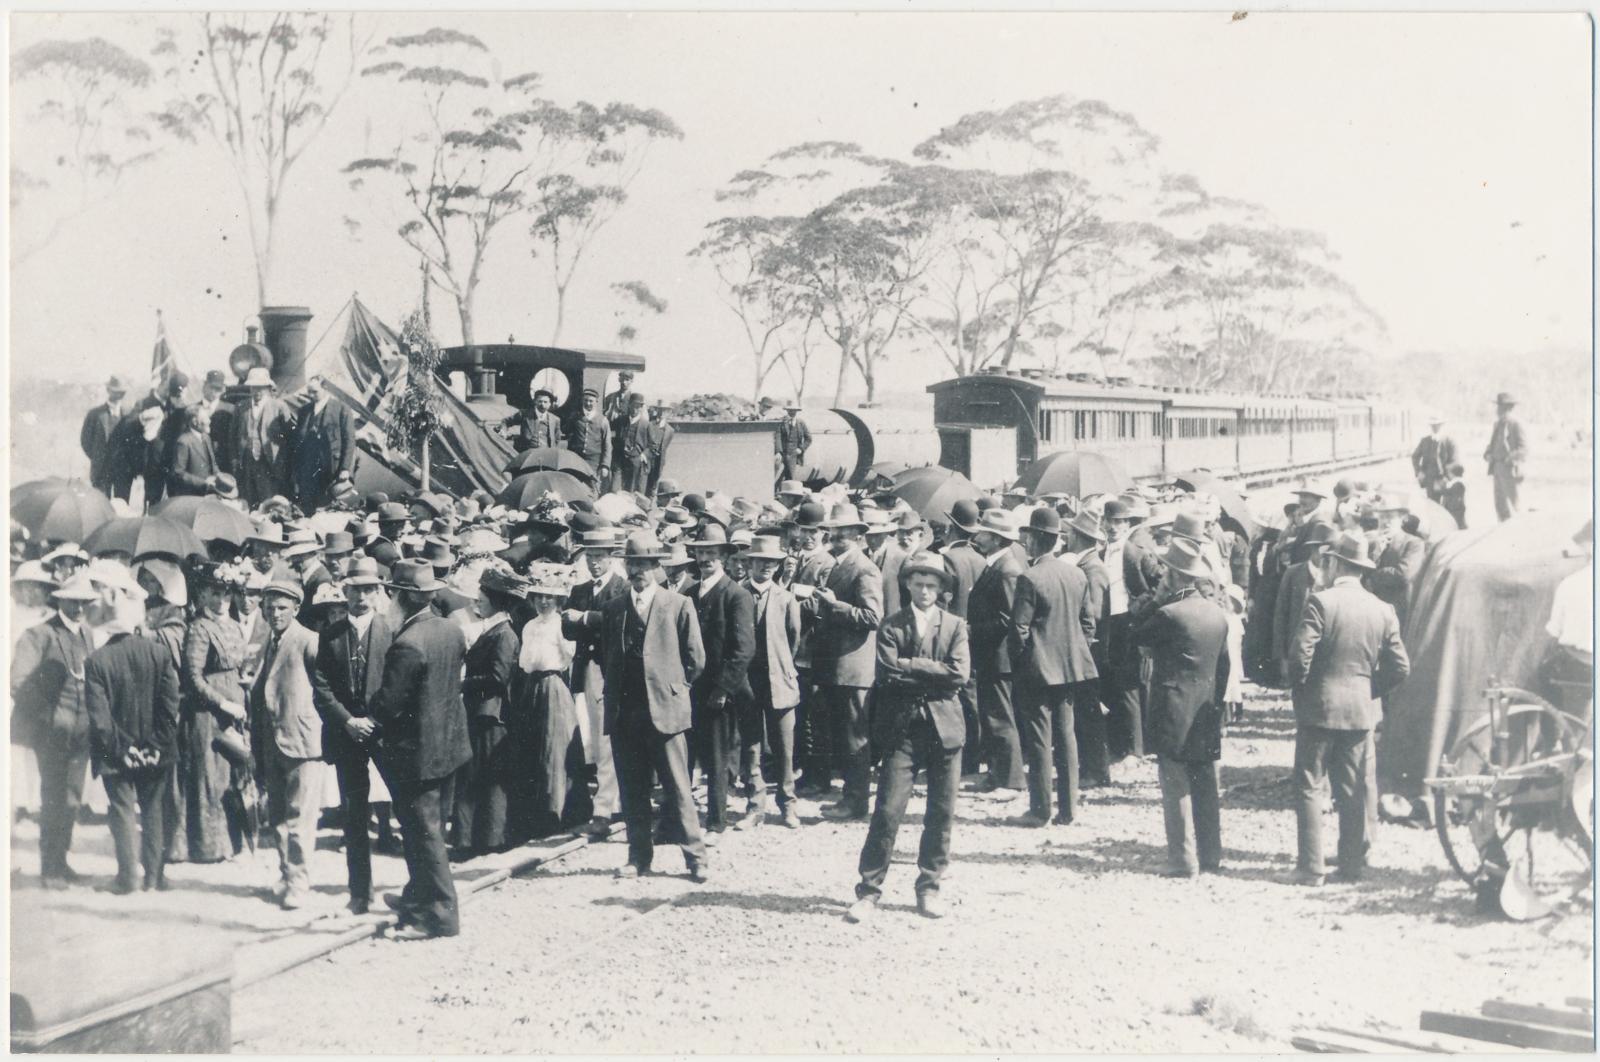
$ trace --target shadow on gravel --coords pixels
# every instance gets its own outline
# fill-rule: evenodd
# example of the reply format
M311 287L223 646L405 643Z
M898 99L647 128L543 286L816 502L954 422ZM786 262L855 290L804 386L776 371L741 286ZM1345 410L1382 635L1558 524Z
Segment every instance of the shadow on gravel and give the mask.
M592 905L606 907L622 907L643 914L647 914L656 909L674 902L671 898L661 897L635 897L605 896L590 901Z
M848 906L848 902L838 898L822 896L804 896L766 893L754 894L714 891L696 891L680 898L676 904L681 907L719 907L790 914L808 914L839 917Z

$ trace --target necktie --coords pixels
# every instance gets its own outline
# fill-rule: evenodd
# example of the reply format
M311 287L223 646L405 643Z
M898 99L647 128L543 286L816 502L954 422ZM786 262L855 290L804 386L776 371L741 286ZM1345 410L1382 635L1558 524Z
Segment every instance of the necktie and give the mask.
M367 648L366 635L352 628L351 661L352 692L359 702L364 703L366 690ZM370 624L367 631L370 632Z
M767 606L768 594L767 590L763 590L758 593L757 599L756 618L757 624L764 621Z

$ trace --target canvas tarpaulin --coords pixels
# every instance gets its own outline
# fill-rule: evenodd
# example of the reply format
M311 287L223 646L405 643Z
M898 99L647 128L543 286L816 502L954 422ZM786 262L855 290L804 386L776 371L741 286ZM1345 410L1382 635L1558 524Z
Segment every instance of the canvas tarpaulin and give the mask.
M307 373L323 373L333 393L374 430L362 432L367 442L363 450L413 487L420 485L420 465L406 454L390 450L384 443L394 398L402 392L408 367L394 332L354 296L307 357ZM440 384L442 427L432 442L430 470L433 488L461 497L481 488L495 494L509 482L503 470L513 455L508 445L485 429L462 400ZM337 337L337 345L328 345L329 337Z
M1458 735L1487 712L1483 691L1491 683L1538 690L1538 672L1552 641L1545 630L1557 584L1584 564L1572 539L1585 517L1529 512L1501 524L1458 532L1432 544L1414 588L1404 639L1411 662L1410 676L1390 697L1378 743L1378 769L1382 790L1409 797L1424 796L1423 778L1431 775Z

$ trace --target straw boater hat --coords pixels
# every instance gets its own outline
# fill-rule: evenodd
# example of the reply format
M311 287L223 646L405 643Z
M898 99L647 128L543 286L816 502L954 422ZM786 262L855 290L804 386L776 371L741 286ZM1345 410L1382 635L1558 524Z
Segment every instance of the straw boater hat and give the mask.
M322 546L315 532L309 529L295 531L288 537L287 546L283 554L285 558L290 558L315 553L321 550Z
M914 574L930 574L938 577L942 585L949 585L950 573L939 555L928 551L921 551L904 560L901 569L901 578L907 578Z
M764 560L783 561L787 556L778 537L771 535L757 535L752 538L750 545L741 555L747 560Z

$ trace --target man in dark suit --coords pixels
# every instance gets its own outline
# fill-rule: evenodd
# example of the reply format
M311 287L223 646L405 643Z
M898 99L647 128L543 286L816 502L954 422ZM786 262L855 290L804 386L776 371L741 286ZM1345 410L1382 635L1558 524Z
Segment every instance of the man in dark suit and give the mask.
M1295 883L1320 886L1325 875L1321 832L1323 785L1331 781L1339 816L1339 878L1352 881L1362 878L1369 844L1366 776L1372 731L1381 718L1381 698L1407 677L1410 667L1393 609L1362 587L1361 576L1373 567L1363 538L1347 533L1339 536L1326 560L1330 568L1329 586L1310 595L1289 654L1289 677L1297 727L1294 772L1297 801L1298 856Z
M686 733L693 723L689 691L704 668L705 656L693 605L687 598L660 584L661 560L667 555L653 534L641 530L630 535L622 551L630 588L593 611L565 610L564 621L600 632L605 680L605 729L611 739L628 836L629 860L616 876L631 879L650 873L654 852L651 792L657 779L663 788L663 835L681 845L691 879L702 884L708 877L707 855L689 781Z
M1282 575L1273 606L1271 649L1280 679L1287 684L1291 648L1307 601L1312 593L1322 587L1323 565L1322 558L1337 537L1337 533L1331 524L1318 520L1307 526L1290 556L1292 562Z
M600 410L598 392L593 388L585 388L581 397L581 409L573 413L564 426L566 446L583 459L595 470L597 488L601 493L609 489L611 464L613 449L610 423Z
M324 378L319 374L308 377L305 387L307 401L294 422L289 467L293 500L306 513L326 506L336 487L349 482L353 473L356 453L356 420L350 409L326 392Z
M841 801L824 809L824 817L841 821L867 818L870 784L870 735L868 731L868 695L875 681L876 650L874 636L883 615L882 575L862 550L866 525L853 504L837 504L823 526L829 533L835 562L826 581L803 604L803 610L813 617L815 625L811 646L814 679L829 722L835 760L843 775L844 791Z
M1133 517L1128 503L1119 498L1107 501L1101 517L1107 540L1101 552L1109 580L1107 593L1106 670L1101 674L1102 702L1107 708L1107 739L1110 761L1114 764L1129 756L1141 757L1144 753L1142 658L1132 634L1132 619L1139 602L1158 586L1163 574L1160 558L1132 532Z
M186 421L186 426L176 439L171 452L170 462L165 471L166 494L170 497L191 496L204 496L212 485L218 468L211 439L205 427L205 415L198 405L183 409L175 415Z
M1024 566L1015 549L1019 534L1013 514L998 506L984 512L972 539L973 548L984 557L985 567L973 585L968 600L972 656L988 773L986 781L978 788L983 791L1020 791L1025 785L1024 768L1013 700L1013 668L1010 639L1016 585Z
M1442 417L1435 416L1429 419L1430 433L1419 441L1412 454L1412 464L1417 481L1431 500L1441 501L1440 485L1446 478L1449 468L1457 462L1457 448L1454 440L1442 432L1445 421Z
M119 870L110 891L124 895L135 890L135 868L142 866L144 889L164 889L164 799L174 763L179 710L179 676L171 651L159 642L136 633L145 595L129 574L128 585L114 589L117 601L112 619L101 628L108 637L104 645L88 656L84 669L85 704L89 721L90 745L96 772L104 782L109 806L108 815Z
M811 646L816 623L814 614L802 610L802 630L793 654L802 698L795 712L796 743L795 748L796 768L803 772L796 793L802 796L824 796L830 787L832 770L832 746L825 703L816 683ZM777 580L797 596L812 593L816 587L826 584L835 562L822 525L829 515L821 502L807 501L796 506L786 525L791 544L789 557Z
M666 419L666 406L658 402L650 408L645 429L645 436L649 457L649 463L645 486L641 492L647 497L654 497L661 476L666 466L667 456L675 430Z
M948 530L942 555L949 577L948 590L943 607L963 620L968 620L968 601L972 588L986 568L985 558L973 547L970 538L979 528L979 514L975 503L965 498L952 505ZM975 675L959 691L967 728L962 755L962 775L969 775L980 769L982 752L980 744L981 727Z
M884 621L876 636L877 701L873 724L876 743L883 752L877 802L858 866L857 900L846 913L847 921L861 922L875 912L918 765L927 771L928 798L919 851L916 890L919 911L926 917L941 918L946 912L939 896L940 877L946 868L960 780L959 760L966 729L958 692L971 675L966 623L936 605L949 579L941 558L922 552L906 561L908 605Z
M106 491L109 497L130 501L133 481L146 473L147 458L158 430L161 415L159 403L148 396L112 423L102 458L104 464L103 473L107 480ZM154 424L146 438L146 421L142 418L145 408L153 409ZM159 478L159 460L152 470Z
M109 445L116 423L125 415L124 401L126 386L120 377L112 375L105 384L106 402L91 409L86 415L80 431L80 445L89 462L89 479L92 486L109 496L115 493L114 463Z
M404 617L382 662L383 681L368 703L370 716L377 726L381 768L392 795L395 812L401 826L408 876L404 891L392 901L401 918L393 939L414 940L459 934L459 909L442 829L452 813L454 773L471 758L467 716L461 691L466 641L460 625L437 616L431 608L434 593L444 587L426 562L413 560L395 565L389 586Z
M199 405L202 411L201 425L211 438L218 471L234 475L234 467L232 447L235 437L236 407L222 398L228 387L224 375L220 370L209 370L204 378Z
M614 759L604 720L605 691L602 644L599 632L563 619L563 634L575 642L576 651L572 665L572 693L583 693L588 724L586 757L595 764L597 781L592 817L588 830L593 836L603 833L621 809ZM590 575L589 581L575 585L568 598L568 608L579 612L602 611L608 602L627 593L627 581L616 569L622 550L614 529L601 528L584 532L578 544Z
M89 721L84 700L85 663L92 646L84 614L89 604L101 598L85 573L79 573L54 590L50 598L57 615L22 632L11 659L11 683L13 740L35 749L40 780L40 838L41 884L46 888L64 888L80 876L67 864L89 756Z
M1032 514L1022 537L1031 561L1018 579L1012 616L1011 651L1015 675L1017 719L1027 771L1030 810L1016 821L1020 826L1041 827L1050 824L1052 780L1056 795L1056 824L1072 824L1078 803L1078 758L1074 725L1074 692L1079 684L1098 677L1090 648L1097 623L1088 599L1086 578L1077 565L1054 555L1061 528L1060 515L1052 508L1038 508Z
M690 594L699 620L705 666L691 688L693 711L692 741L706 782L706 825L708 845L725 829L729 759L734 745L733 727L737 705L751 696L747 673L755 650L754 603L750 593L726 574L724 566L731 549L723 527L711 522L703 527L700 538L684 543L695 560L699 580Z
M323 759L335 767L344 818L344 842L352 912L366 913L372 898L369 825L370 815L370 765L375 749L376 725L368 706L382 685L384 663L394 634L388 620L379 610L384 601L379 565L370 557L355 557L346 570L343 587L348 606L346 617L320 632L312 689L314 706L324 722L321 741Z
M625 471L623 463L624 433L627 427L643 408L642 400L636 407L633 400L634 392L631 386L635 375L630 371L623 370L618 372L618 390L606 396L602 404L602 412L609 425L612 449L610 468L612 478L608 489L613 490L625 489Z
M1406 622L1411 591L1426 559L1426 543L1418 536L1404 529L1402 522L1407 510L1397 499L1378 499L1374 507L1383 524L1384 542L1382 549L1377 553L1376 568L1365 577L1364 584L1378 598L1393 607L1403 632Z
M559 448L564 441L559 417L553 411L556 396L551 391L535 386L532 392L533 405L531 409L518 410L501 422L502 428L511 430L510 441L517 452L541 448Z
M1064 528L1068 551L1085 577L1088 608L1096 623L1089 646L1098 676L1103 676L1107 668L1106 638L1109 627L1109 576L1099 551L1105 540L1098 515L1088 510L1080 510ZM1102 684L1100 677L1083 680L1074 692L1074 723L1079 755L1080 788L1098 787L1110 784L1109 759L1105 724L1106 714L1101 701Z
M780 480L798 479L805 466L805 455L811 444L812 438L808 427L798 416L801 407L796 404L785 405L785 416L779 423L777 431L778 452L781 460L781 471Z
M1528 454L1526 434L1519 421L1511 415L1517 400L1511 395L1502 391L1496 398L1497 415L1488 446L1484 454L1489 473L1493 478L1494 498L1498 519L1504 521L1515 515L1519 504L1519 488L1524 476L1523 466Z
M618 467L620 471L620 489L643 494L649 489L651 481L651 450L650 421L644 411L645 397L637 392L629 394L626 417L622 418L620 430L613 423L613 432L618 450Z
M1221 607L1199 592L1197 582L1216 578L1196 545L1175 538L1165 558L1165 583L1147 603L1136 620L1135 639L1152 654L1151 698L1147 713L1151 749L1157 754L1168 855L1167 877L1189 878L1220 869L1222 855L1218 776L1225 695L1229 672L1226 617Z
M244 383L248 399L238 410L234 425L235 436L231 450L234 456L235 472L241 494L252 508L271 497L282 493L293 419L286 405L272 394L274 384L268 370L258 366L249 371Z
M784 826L796 830L800 824L795 803L794 753L795 741L795 708L800 698L800 681L793 654L801 635L801 609L797 599L773 579L786 557L776 536L757 535L743 555L749 574L743 586L754 602L754 650L747 675L749 694L741 700L739 718L741 749L740 776L747 788L748 806L737 827L745 830L762 824L767 806L760 760L764 734L770 748L776 777L778 807Z

